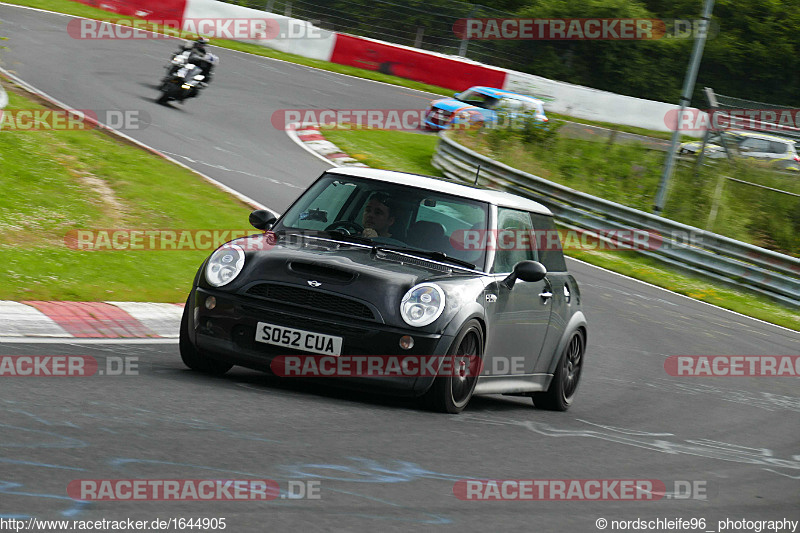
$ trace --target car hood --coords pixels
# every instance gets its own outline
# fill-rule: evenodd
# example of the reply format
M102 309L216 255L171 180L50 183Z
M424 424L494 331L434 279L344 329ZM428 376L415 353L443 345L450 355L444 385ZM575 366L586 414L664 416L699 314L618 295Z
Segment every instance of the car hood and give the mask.
M256 284L267 283L296 286L307 290L338 294L345 298L366 303L377 311L375 319L380 322L402 326L404 322L399 314L399 305L406 292L415 285L424 281L440 281L447 285L449 280L467 277L476 278L475 274L435 263L429 260L355 246L327 244L320 246L310 245L306 241L302 243L276 244L268 249L247 251L244 268L237 278L223 289L243 294L248 293Z
M440 109L451 112L455 112L460 110L467 109L481 110L482 108L451 98L433 101L431 104L431 107Z

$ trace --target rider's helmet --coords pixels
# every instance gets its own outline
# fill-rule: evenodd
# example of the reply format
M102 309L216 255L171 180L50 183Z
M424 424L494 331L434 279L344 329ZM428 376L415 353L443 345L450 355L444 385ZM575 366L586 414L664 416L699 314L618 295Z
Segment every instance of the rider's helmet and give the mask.
M194 41L193 47L198 53L205 54L206 52L205 46L211 41L204 37L200 37Z

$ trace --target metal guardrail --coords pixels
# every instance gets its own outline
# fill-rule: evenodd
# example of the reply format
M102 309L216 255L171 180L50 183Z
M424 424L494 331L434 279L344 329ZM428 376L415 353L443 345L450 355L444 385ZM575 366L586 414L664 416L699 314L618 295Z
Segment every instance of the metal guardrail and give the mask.
M655 232L659 237L660 246L636 250L642 254L650 256L686 271L707 277L737 288L750 290L787 305L800 307L800 259L758 247L580 192L497 162L465 147L450 139L447 132L441 134L432 164L449 178L468 183L474 183L477 165L481 165L480 183L496 189L505 190L534 200L548 207L562 225L577 229L606 232L612 230Z

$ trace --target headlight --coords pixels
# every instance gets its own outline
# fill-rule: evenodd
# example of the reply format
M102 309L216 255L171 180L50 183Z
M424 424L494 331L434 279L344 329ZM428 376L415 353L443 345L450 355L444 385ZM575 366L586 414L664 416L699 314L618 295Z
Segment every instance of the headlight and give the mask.
M440 316L444 309L445 305L445 296L444 292L438 285L431 283L423 283L412 288L406 293L401 302L400 309L403 320L408 324L412 326L419 327L427 325L433 322Z
M245 254L243 249L239 246L230 244L226 244L215 251L212 255L207 264L205 273L207 281L214 287L220 287L225 285L232 281L241 271L244 265L245 259Z

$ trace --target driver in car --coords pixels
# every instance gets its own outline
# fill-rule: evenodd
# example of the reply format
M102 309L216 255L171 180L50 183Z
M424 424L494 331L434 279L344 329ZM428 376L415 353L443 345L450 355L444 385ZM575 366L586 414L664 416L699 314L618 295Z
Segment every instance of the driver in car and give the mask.
M394 224L395 220L392 200L387 193L377 192L371 195L365 207L362 219L362 225L365 229L361 232L363 237L371 238L380 237L392 237L389 228Z

